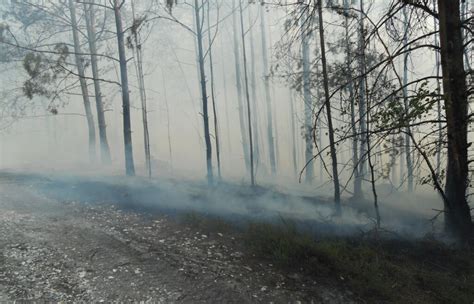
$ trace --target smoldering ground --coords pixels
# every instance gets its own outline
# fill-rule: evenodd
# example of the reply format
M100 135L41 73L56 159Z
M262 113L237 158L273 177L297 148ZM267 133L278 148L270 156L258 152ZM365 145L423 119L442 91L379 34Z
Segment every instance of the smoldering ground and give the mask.
M343 214L337 217L328 190L321 188L317 194L298 194L296 190L276 188L276 186L256 187L234 183L220 183L212 188L203 182L187 180L128 178L113 176L99 176L21 173L12 171L2 173L2 177L15 180L28 185L46 196L59 201L115 205L124 210L140 212L146 214L164 214L178 216L189 213L196 213L202 216L221 219L240 227L252 222L272 223L278 225L292 225L302 232L309 232L315 236L358 236L374 229L375 225L373 206L369 192L365 199L353 199L347 198L343 200ZM379 202L382 221L381 235L388 238L401 238L410 239L441 235L442 217L436 210L441 209L439 199L433 194L410 194L380 187L379 192Z

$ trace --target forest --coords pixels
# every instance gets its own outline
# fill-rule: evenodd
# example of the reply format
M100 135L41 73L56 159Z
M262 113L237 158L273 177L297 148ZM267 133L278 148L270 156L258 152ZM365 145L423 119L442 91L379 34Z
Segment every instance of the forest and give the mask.
M474 303L474 256L472 135L474 3L469 0L26 0L0 0L0 276L0 301L28 300L54 302L249 303Z

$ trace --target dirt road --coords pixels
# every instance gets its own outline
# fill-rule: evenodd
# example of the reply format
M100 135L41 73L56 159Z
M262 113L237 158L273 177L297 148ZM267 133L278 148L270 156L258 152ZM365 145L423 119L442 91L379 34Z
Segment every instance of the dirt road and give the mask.
M147 215L123 211L112 205L92 205L70 201L60 201L46 196L33 185L15 179L1 178L0 186L0 301L22 300L108 302L113 301L133 301L173 303L351 303L347 292L304 277L299 269L289 272L279 270L265 261L260 261L246 253L237 234L220 232L204 233L164 215Z

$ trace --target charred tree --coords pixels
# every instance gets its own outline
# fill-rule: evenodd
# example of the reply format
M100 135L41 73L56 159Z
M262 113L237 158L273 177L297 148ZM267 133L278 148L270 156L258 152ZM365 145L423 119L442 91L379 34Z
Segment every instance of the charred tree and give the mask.
M445 221L447 230L465 240L472 238L472 222L470 209L466 198L468 182L468 150L469 146L468 139L468 92L466 84L466 73L464 69L464 45L461 32L460 7L459 0L438 0L441 59L443 78L444 102L447 124L447 167L445 191Z

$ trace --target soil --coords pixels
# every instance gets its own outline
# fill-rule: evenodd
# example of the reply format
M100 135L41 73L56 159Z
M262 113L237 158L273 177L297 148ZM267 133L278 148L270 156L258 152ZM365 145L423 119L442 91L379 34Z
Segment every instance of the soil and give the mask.
M239 235L230 231L220 231L204 232L163 213L146 214L122 209L112 201L100 204L65 200L39 190L35 184L8 176L0 178L0 302L26 300L44 301L93 302L128 301L152 303L353 303L352 294L342 287L306 276L304 269L284 271L246 252Z

